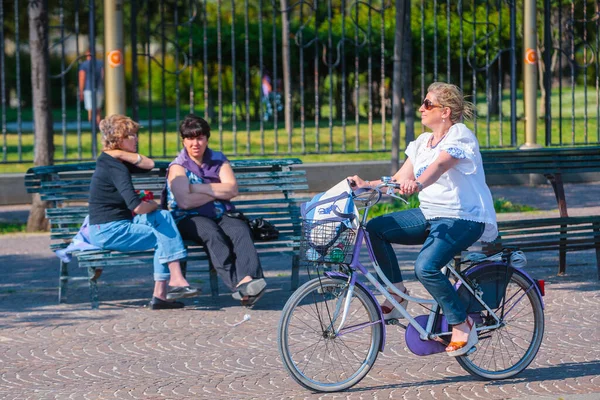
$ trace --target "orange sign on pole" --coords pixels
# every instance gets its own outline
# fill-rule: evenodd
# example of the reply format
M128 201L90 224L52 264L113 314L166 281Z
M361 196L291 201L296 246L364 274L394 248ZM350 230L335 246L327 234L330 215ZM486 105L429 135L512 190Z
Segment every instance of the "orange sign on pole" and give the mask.
M122 51L118 50L114 50L109 52L107 56L109 65L114 68L122 65L123 61Z
M525 59L525 63L533 65L534 64L536 64L537 60L537 51L534 49L530 48L526 50Z

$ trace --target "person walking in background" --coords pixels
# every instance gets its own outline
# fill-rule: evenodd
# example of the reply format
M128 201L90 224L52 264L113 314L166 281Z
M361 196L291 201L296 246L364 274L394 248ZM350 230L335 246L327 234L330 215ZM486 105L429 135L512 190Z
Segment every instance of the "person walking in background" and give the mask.
M391 244L424 244L415 262L415 273L417 278L440 305L449 324L453 325L451 342L446 349L448 356L460 356L466 354L479 340L472 318L468 317L465 308L453 286L441 270L456 254L470 246L478 240L489 242L494 240L498 233L492 197L486 182L477 138L461 121L474 115L474 105L464 100L462 89L454 85L436 82L429 86L427 95L420 108L422 124L433 131L424 133L409 144L405 152L407 157L402 167L392 178L401 185L400 193L407 195L419 193L420 208L395 212L372 219L366 226L377 261L385 275L400 292L406 293L397 259ZM385 320L401 318L401 314L387 299L382 306ZM349 178L359 187L376 187L381 181L365 181L356 175ZM392 293L399 303L407 301Z
M264 121L268 121L270 117L273 113L273 110L271 102L271 94L273 89L269 69L264 69L263 74L261 81L262 97L262 101L264 105L264 113L263 117Z
M211 150L208 146L210 135L210 126L203 118L190 114L181 123L179 129L184 148L170 165L167 174L167 183L161 197L163 208L168 207L172 213L183 238L204 245L212 266L226 285L233 291L232 297L246 306L252 306L264 293L266 284L259 258L252 239L252 235L247 222L239 216L230 200L238 195L238 186L232 167L223 153Z
M92 57L89 49L86 53L86 60L79 65L79 80L78 78L79 96L80 100L84 102L84 106L88 113L88 121L91 122L93 109L92 100ZM99 124L101 119L101 110L104 99L104 65L102 60L95 59L95 73L94 88L96 91L96 124Z
M190 287L181 270L180 260L186 259L187 253L176 225L170 213L166 210L159 210L158 204L153 201L142 201L133 186L131 173L149 171L154 167L154 161L137 153L137 133L140 126L128 117L121 115L112 115L99 122L104 148L97 160L96 169L91 179L89 205L89 235L92 244L104 249L119 251L139 251L156 249L154 256L154 277L155 283L153 297L148 306L152 309L171 309L184 307L183 302L167 301L185 297L193 297L199 295L199 290Z

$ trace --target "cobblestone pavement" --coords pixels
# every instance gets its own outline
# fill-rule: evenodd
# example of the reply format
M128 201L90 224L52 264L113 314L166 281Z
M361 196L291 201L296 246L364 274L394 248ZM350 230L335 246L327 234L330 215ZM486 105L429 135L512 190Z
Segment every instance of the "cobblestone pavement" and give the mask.
M389 327L386 347L365 379L347 392L332 394L316 394L302 388L289 377L282 366L277 347L277 325L283 306L290 295L289 257L270 257L263 260L269 284L268 291L253 310L244 309L222 288L220 297L215 301L208 295L186 300L186 309L151 312L145 306L151 294L151 271L144 267L130 267L105 271L100 282L100 310L90 310L86 280L71 283L66 304L56 304L58 261L48 250L48 234L0 235L0 399L9 399L295 399L531 399L541 400L554 399L587 400L600 398L600 283L597 279L594 252L569 253L567 275L557 277L557 255L552 252L530 253L527 270L535 279L546 279L546 331L540 352L528 369L515 378L503 381L476 381L452 359L444 355L417 357L406 348L402 329ZM414 259L419 248L407 247L398 251L407 286L416 295L424 295L424 290L414 278L410 261ZM207 275L192 275L189 279L208 293ZM84 272L73 266L70 274L83 277ZM248 313L251 319L237 325ZM412 304L409 310L420 313Z

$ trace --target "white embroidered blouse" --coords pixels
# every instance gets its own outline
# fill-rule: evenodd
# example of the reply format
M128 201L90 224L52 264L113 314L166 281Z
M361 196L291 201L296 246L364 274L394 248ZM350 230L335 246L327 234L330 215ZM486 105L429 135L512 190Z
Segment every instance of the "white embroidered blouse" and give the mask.
M494 240L498 234L495 212L491 193L485 181L485 176L478 142L471 130L461 123L453 125L439 143L433 147L428 146L432 133L427 131L410 143L405 152L412 163L414 175L418 179L428 166L436 160L441 151L445 151L455 158L460 160L454 167L442 174L438 181L425 188L419 193L420 207L426 219L443 218L450 218L461 219L485 223L485 229L480 241L490 242Z

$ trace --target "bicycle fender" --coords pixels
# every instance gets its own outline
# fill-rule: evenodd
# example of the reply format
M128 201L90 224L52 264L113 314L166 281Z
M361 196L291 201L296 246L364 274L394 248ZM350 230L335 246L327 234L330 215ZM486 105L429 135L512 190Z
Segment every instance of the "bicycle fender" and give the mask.
M381 333L381 338L379 351L383 353L384 349L386 340L386 327L382 312L378 302L376 299L375 295L371 292L369 288L359 281L355 281L355 285L360 286L369 295L373 302L377 305L378 315L382 326ZM334 271L325 272L325 275L331 278L336 279L341 279L348 280L348 275L338 272Z
M536 281L526 272L522 269L510 266L508 266L502 262L484 262L474 266L470 268L465 271L465 275L468 277L476 276L485 270L491 268L501 268L503 269L507 267L523 276L535 289L537 295L541 303L542 309L546 309L545 308L544 300ZM460 287L461 283L462 282L458 281L455 287L457 291Z

